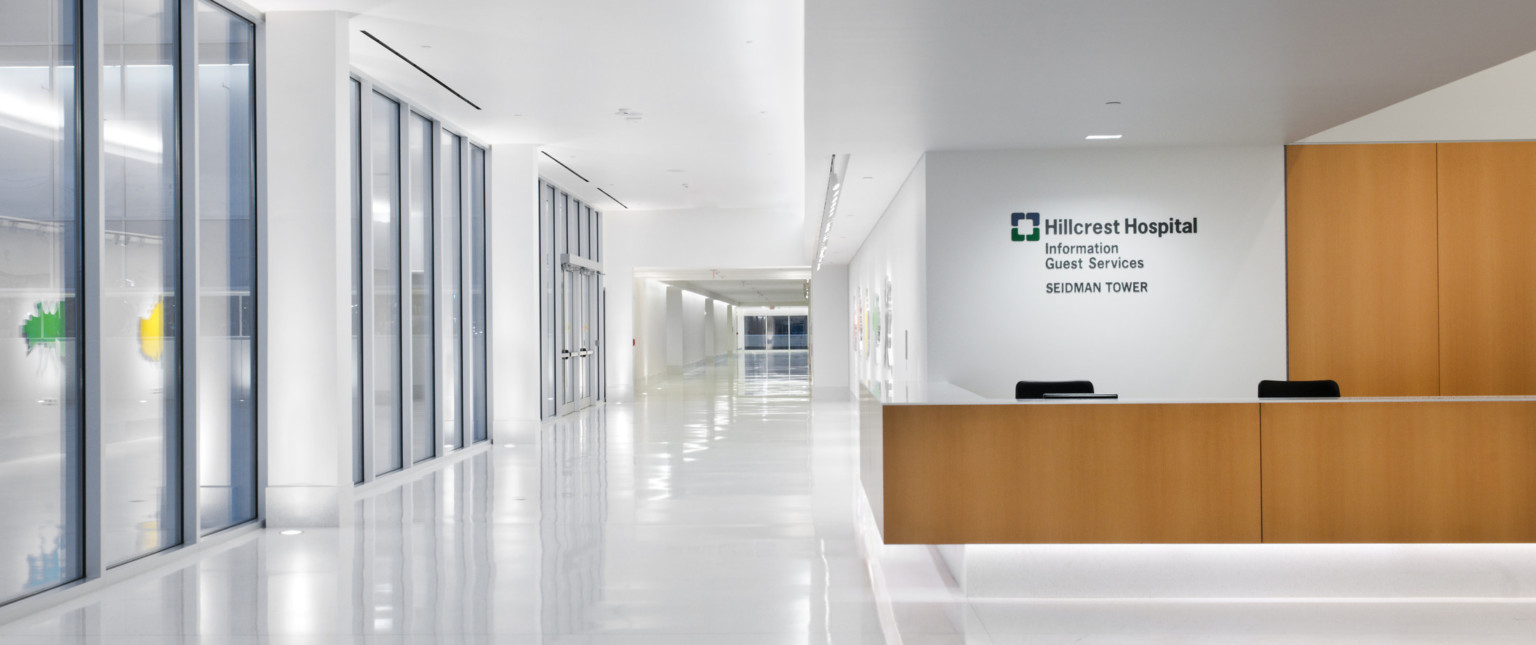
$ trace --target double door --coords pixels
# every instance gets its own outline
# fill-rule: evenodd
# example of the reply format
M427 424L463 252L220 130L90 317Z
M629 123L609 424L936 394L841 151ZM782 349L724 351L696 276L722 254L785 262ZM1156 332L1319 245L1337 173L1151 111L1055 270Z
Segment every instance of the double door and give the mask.
M562 303L558 311L561 318L559 325L558 379L560 386L559 413L564 414L590 406L596 397L599 367L600 341L599 329L601 294L601 274L567 263L562 270L563 286Z

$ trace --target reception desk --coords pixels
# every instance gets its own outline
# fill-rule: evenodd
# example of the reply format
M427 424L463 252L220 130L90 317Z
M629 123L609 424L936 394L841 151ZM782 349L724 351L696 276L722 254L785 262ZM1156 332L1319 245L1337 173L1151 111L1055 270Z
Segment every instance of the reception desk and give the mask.
M861 399L861 479L878 527L886 544L1127 543L1349 543L1536 542L1536 397L1184 401L1092 400L990 401L948 384L865 386Z

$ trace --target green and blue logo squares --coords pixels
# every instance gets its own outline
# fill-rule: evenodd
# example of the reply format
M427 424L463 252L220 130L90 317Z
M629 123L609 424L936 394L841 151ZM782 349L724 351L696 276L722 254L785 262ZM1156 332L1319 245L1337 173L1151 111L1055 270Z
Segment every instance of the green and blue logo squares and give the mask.
M1012 226L1013 226L1011 239L1015 242L1028 241L1039 241L1040 237L1040 217L1039 213L1030 212L1032 213L1012 213ZM1020 222L1026 219L1030 221L1033 230L1027 235L1020 234Z

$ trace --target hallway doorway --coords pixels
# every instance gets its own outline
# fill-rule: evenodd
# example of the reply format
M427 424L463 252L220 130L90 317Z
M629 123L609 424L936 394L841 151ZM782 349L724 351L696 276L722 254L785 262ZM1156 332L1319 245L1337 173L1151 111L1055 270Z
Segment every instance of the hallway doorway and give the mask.
M725 364L737 358L732 368L743 378L748 367L768 369L809 380L811 351L810 271L806 268L778 269L637 269L633 285L632 382L638 392L648 384Z

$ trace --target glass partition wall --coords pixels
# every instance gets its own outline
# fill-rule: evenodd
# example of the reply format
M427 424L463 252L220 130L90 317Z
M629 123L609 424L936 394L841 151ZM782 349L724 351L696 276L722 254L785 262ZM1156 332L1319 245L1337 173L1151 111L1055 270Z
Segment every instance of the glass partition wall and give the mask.
M0 442L0 605L32 595L257 518L255 271L256 251L256 20L206 0L41 0L6 4L0 27L0 317Z
M355 73L350 89L354 93L353 184L354 284L355 298L354 349L359 427L354 427L354 480L360 484L489 438L486 360L486 149L423 109L363 75Z

